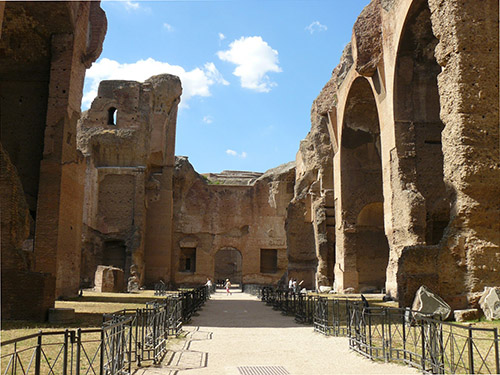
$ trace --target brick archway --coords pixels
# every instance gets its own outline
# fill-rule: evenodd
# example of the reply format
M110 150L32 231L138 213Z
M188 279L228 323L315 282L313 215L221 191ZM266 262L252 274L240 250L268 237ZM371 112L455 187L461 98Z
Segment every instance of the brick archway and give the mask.
M242 255L240 251L235 248L231 247L225 247L218 250L214 257L214 277L216 281L221 280L229 279L233 285L237 284L241 285L242 281Z
M351 287L358 291L381 291L385 286L385 278L389 255L389 245L384 231L383 218L383 196L380 131L379 118L374 95L367 78L359 77L353 81L345 104L340 149L340 173L342 216L340 230L338 234L337 257L342 257L343 267L337 267L336 280L340 280L343 289ZM366 216L377 216L370 220L360 219Z

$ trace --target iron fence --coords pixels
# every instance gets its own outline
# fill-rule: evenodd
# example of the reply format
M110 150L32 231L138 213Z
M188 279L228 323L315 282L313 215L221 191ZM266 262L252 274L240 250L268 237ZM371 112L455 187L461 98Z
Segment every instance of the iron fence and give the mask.
M82 329L47 332L42 332L3 342L1 358L2 366L2 374L36 374L66 375L71 374L94 374L107 375L118 374L123 375L131 373L130 349L131 339L131 318L119 321L109 322L98 329Z
M291 304L295 303L295 319L300 323L311 322L315 331L328 335L348 337L351 349L370 359L388 362L398 362L418 368L424 373L441 374L449 373L500 374L499 353L499 340L497 328L482 328L447 322L406 309L387 307L370 307L359 298L331 298L316 296L294 296L269 288L263 288L260 293L262 301L284 312L289 312ZM304 309L309 309L312 303L312 319L308 320Z
M203 304L210 298L209 290L207 286L205 286L192 289L186 290L178 292L178 296L182 302L182 319L184 322L188 322L196 311L200 309Z
M186 318L184 308L187 301L189 317L209 298L207 287L202 287L187 291L180 292L176 295L169 295L164 299L147 303L144 309L123 309L110 314L104 314L102 328L52 331L42 332L2 342L0 357L3 375L38 375L42 374L57 375L89 374L100 375L131 375L132 364L136 363L139 367L145 360L158 364L167 352L168 335L178 335Z
M298 294L297 297L295 316L296 322L303 324L313 324L314 313L315 301L315 297L310 295L302 294Z

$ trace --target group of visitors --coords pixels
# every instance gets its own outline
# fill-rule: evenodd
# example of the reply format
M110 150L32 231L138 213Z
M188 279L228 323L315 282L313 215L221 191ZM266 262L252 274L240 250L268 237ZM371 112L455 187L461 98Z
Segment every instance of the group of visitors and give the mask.
M226 295L232 295L231 290L230 292L231 284L231 283L229 279L226 279L224 285L225 290L226 288ZM208 287L210 293L212 293L214 291L213 286L213 284L210 278L207 278L207 281L205 285Z
M288 285L288 289L289 291L294 293L298 293L303 282L303 280L299 283L297 283L297 279L295 278L290 278L289 281Z

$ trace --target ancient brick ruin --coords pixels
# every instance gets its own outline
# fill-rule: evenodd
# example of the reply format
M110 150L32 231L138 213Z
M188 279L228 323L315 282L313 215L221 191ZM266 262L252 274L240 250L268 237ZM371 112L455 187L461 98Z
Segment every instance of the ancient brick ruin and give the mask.
M107 27L106 17L98 1L92 2L75 1L67 2L2 2L0 4L0 81L1 166L0 170L2 307L2 319L45 319L48 308L53 306L56 297L77 294L80 281L73 276L80 273L81 232L82 225L84 165L76 147L76 123L80 116L80 108L85 71L100 54Z
M224 172L220 174L203 177L196 172L186 158L178 157L176 163L174 178L174 228L171 276L168 280L176 285L198 285L205 282L207 277L218 281L229 277L232 283L242 284L275 285L287 270L287 247L285 227L285 215L288 204L293 196L295 177L294 163L289 163L270 170L263 174L235 172Z
M80 275L82 286L93 287L94 275L98 265L113 266L124 270L126 281L130 276L130 267L134 266L139 284L167 277L172 240L173 180L176 119L182 89L178 77L166 74L152 77L143 83L132 81L104 81L100 84L97 97L93 102L90 109L83 114L78 127L78 146L84 155L87 167L85 185L85 201L83 224L82 270Z
M408 0L404 1L374 0L363 11L354 26L351 43L346 47L341 62L317 99L321 109L319 113L327 123L334 153L333 161L335 213L335 288L338 292L352 287L355 291L384 288L404 306L409 306L416 290L422 284L428 284L454 308L475 304L484 287L500 284L500 253L499 94L498 2L493 0L474 2Z
M498 0L461 1L449 0L373 0L360 14L338 66L311 107L311 131L301 143L295 163L278 167L265 173L239 172L199 175L185 157L174 157L177 108L182 90L179 78L165 74L153 77L143 83L131 81L103 81L91 108L81 116L80 108L85 70L100 55L107 19L98 2L0 2L0 76L1 164L0 175L2 270L2 319L43 319L57 297L76 295L80 286L92 287L99 264L123 269L125 281L133 274L138 285L149 287L160 280L172 286L195 285L226 277L243 284L275 284L284 277L298 278L309 290L332 285L336 291L386 292L408 307L420 285L427 285L454 308L476 306L484 287L500 286L499 39ZM22 299L30 302L31 310L18 302Z

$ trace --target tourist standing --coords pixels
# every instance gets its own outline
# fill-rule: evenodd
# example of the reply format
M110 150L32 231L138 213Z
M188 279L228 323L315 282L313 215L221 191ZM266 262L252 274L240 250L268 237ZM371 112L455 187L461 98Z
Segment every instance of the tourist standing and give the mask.
M206 286L208 287L208 292L211 293L212 293L212 282L210 278L207 278L207 281L205 285Z
M231 283L229 279L226 279L225 285L226 291L226 295L232 295L231 291L230 293Z

